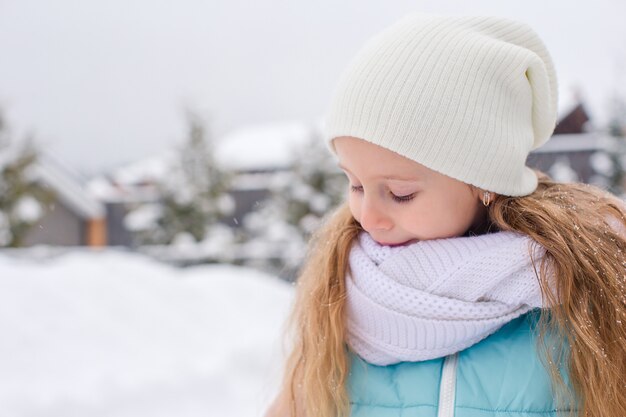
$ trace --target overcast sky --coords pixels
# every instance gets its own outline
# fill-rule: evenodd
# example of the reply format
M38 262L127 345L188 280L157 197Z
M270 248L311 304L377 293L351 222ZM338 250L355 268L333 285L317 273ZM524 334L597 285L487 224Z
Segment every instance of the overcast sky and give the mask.
M597 124L605 123L610 96L616 92L626 95L626 3L622 0L567 1L563 0L488 1L328 0L305 1L301 0L109 0L105 1L69 0L0 0L0 103L18 135L31 131L44 148L81 173L91 174L159 152L180 142L185 133L183 108L191 108L206 116L216 137L240 127L295 120L314 122L321 118L339 74L365 40L412 10L453 14L488 14L512 17L530 24L542 37L555 60L562 102L570 99L574 87L579 90Z

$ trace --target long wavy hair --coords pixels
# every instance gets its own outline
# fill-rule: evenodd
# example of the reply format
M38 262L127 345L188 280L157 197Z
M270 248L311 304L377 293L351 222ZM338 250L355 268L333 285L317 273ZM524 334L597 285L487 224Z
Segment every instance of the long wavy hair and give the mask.
M557 183L538 170L539 185L531 195L520 197L497 196L488 209L492 230L515 231L526 235L545 248L547 255L535 265L545 303L551 308L542 311L538 325L540 351L552 378L554 392L563 409L578 410L579 417L626 417L626 298L626 218L623 203L614 196L596 187L578 183ZM288 400L291 417L342 417L350 415L350 405L346 383L350 365L345 340L346 327L344 318L346 289L344 280L349 251L353 241L362 229L345 203L328 216L311 239L307 259L299 275L295 300L285 336L289 349L283 382L283 394ZM549 337L566 349L546 343L548 333L559 337ZM568 376L561 375L562 364ZM553 351L562 353L555 358Z

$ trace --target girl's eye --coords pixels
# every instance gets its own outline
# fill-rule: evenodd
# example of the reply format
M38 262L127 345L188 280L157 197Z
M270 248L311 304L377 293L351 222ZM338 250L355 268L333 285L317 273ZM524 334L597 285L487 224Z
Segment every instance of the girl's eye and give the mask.
M358 192L362 191L362 186L353 186L351 185L350 187L352 192Z
M410 201L415 197L415 193L404 196L397 196L393 194L392 193L392 198L397 202L406 202Z
M390 193L394 201L401 203L410 201L415 197L415 193L403 196L397 196L392 193ZM352 186L351 184L350 188L352 192L362 192L364 187L360 186Z

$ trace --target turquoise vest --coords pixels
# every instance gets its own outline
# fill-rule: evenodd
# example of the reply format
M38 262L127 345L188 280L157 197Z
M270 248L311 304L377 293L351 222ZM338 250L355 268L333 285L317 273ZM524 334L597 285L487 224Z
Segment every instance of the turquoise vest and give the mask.
M351 401L352 417L541 417L556 417L566 416L568 410L557 411L551 388L550 376L540 359L537 352L535 327L540 311L535 310L508 323L496 332L482 341L454 355L443 358L419 362L406 362L385 366L374 366L350 352L351 370L348 380L348 390ZM567 381L567 376L562 366L561 371Z

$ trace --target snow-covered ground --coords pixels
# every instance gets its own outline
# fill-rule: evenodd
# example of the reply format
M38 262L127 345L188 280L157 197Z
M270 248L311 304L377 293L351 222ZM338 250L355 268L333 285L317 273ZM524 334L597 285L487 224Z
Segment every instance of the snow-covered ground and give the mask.
M60 417L87 416L91 417L228 416L260 416L275 393L280 374L282 352L280 334L292 300L293 287L278 279L250 269L227 266L206 266L178 269L158 263L144 256L112 250L99 252L75 251L47 260L22 259L0 254L0 417Z

